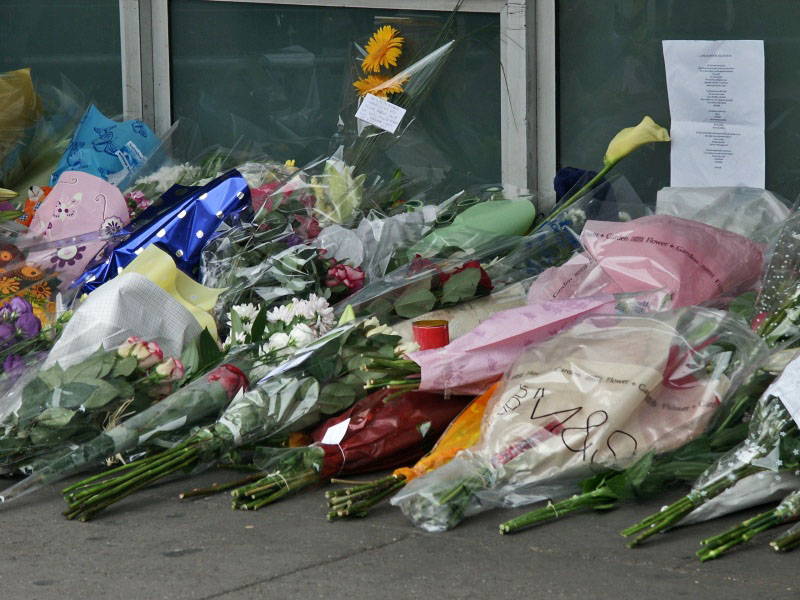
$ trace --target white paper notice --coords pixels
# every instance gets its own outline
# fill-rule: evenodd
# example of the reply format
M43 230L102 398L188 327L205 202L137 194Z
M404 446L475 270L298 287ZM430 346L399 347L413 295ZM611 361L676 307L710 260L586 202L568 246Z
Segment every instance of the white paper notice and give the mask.
M406 110L388 101L371 94L367 94L361 104L355 116L359 119L373 125L392 133L396 131L406 112Z
M765 188L764 41L749 40L717 41L664 40L663 45L671 120L671 187L741 186Z
M339 423L328 428L325 433L320 443L325 444L337 445L341 442L345 435L349 426L350 418L347 418Z

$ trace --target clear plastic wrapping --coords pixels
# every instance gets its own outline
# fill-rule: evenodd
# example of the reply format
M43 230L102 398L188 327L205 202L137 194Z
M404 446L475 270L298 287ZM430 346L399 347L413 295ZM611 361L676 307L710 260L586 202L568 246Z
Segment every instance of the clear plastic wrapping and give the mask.
M678 447L702 432L720 404L765 353L764 344L746 328L719 311L694 307L648 316L589 317L571 329L526 350L510 368L489 403L483 421L480 441L472 448L459 454L451 463L411 483L393 500L416 525L435 532L451 528L464 517L493 506L518 506L558 494L599 467L623 466L650 450L662 452Z

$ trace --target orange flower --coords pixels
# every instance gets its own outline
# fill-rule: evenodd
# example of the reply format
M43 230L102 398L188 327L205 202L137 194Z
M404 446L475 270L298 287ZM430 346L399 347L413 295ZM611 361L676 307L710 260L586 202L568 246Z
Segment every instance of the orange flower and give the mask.
M33 286L30 291L31 295L38 299L42 300L46 300L50 298L51 294L51 289L47 283L42 281Z
M14 278L8 277L2 277L0 280L0 293L5 295L9 294L13 294L19 291L20 284L18 280Z
M367 55L362 62L362 68L365 73L372 73L379 72L382 67L397 66L397 59L402 55L402 45L405 39L397 36L399 31L388 25L378 28L376 33L372 36L366 46Z
M371 75L357 81L353 84L357 89L360 96L364 97L367 93L386 99L390 94L403 93L403 85L408 78L407 76L403 77L396 76L391 78L381 75Z

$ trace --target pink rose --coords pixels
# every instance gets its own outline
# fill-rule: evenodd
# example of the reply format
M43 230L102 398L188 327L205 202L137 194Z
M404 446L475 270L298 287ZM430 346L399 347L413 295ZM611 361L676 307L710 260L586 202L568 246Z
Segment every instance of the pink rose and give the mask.
M169 357L169 358L157 365L154 372L160 377L164 378L167 381L175 381L181 379L184 375L184 367L181 361L173 357Z
M356 291L362 288L364 284L365 274L359 267L354 268L343 264L337 264L330 267L325 280L325 285L331 288L340 285L344 285L351 291Z
M125 358L131 356L135 357L138 362L138 368L145 371L157 364L163 359L163 351L157 343L153 342L145 342L138 337L132 336L123 344L119 347L117 352L120 357Z

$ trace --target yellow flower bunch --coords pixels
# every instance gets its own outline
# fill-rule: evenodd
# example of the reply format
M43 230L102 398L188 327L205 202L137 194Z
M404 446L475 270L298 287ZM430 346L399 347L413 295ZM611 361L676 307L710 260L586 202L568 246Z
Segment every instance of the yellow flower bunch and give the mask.
M382 68L388 69L397 66L397 62L402 53L404 38L399 36L399 30L387 25L379 28L366 45L367 54L363 60L361 66L366 76L360 79L353 84L362 98L368 93L386 99L390 94L401 93L407 78L380 73Z

